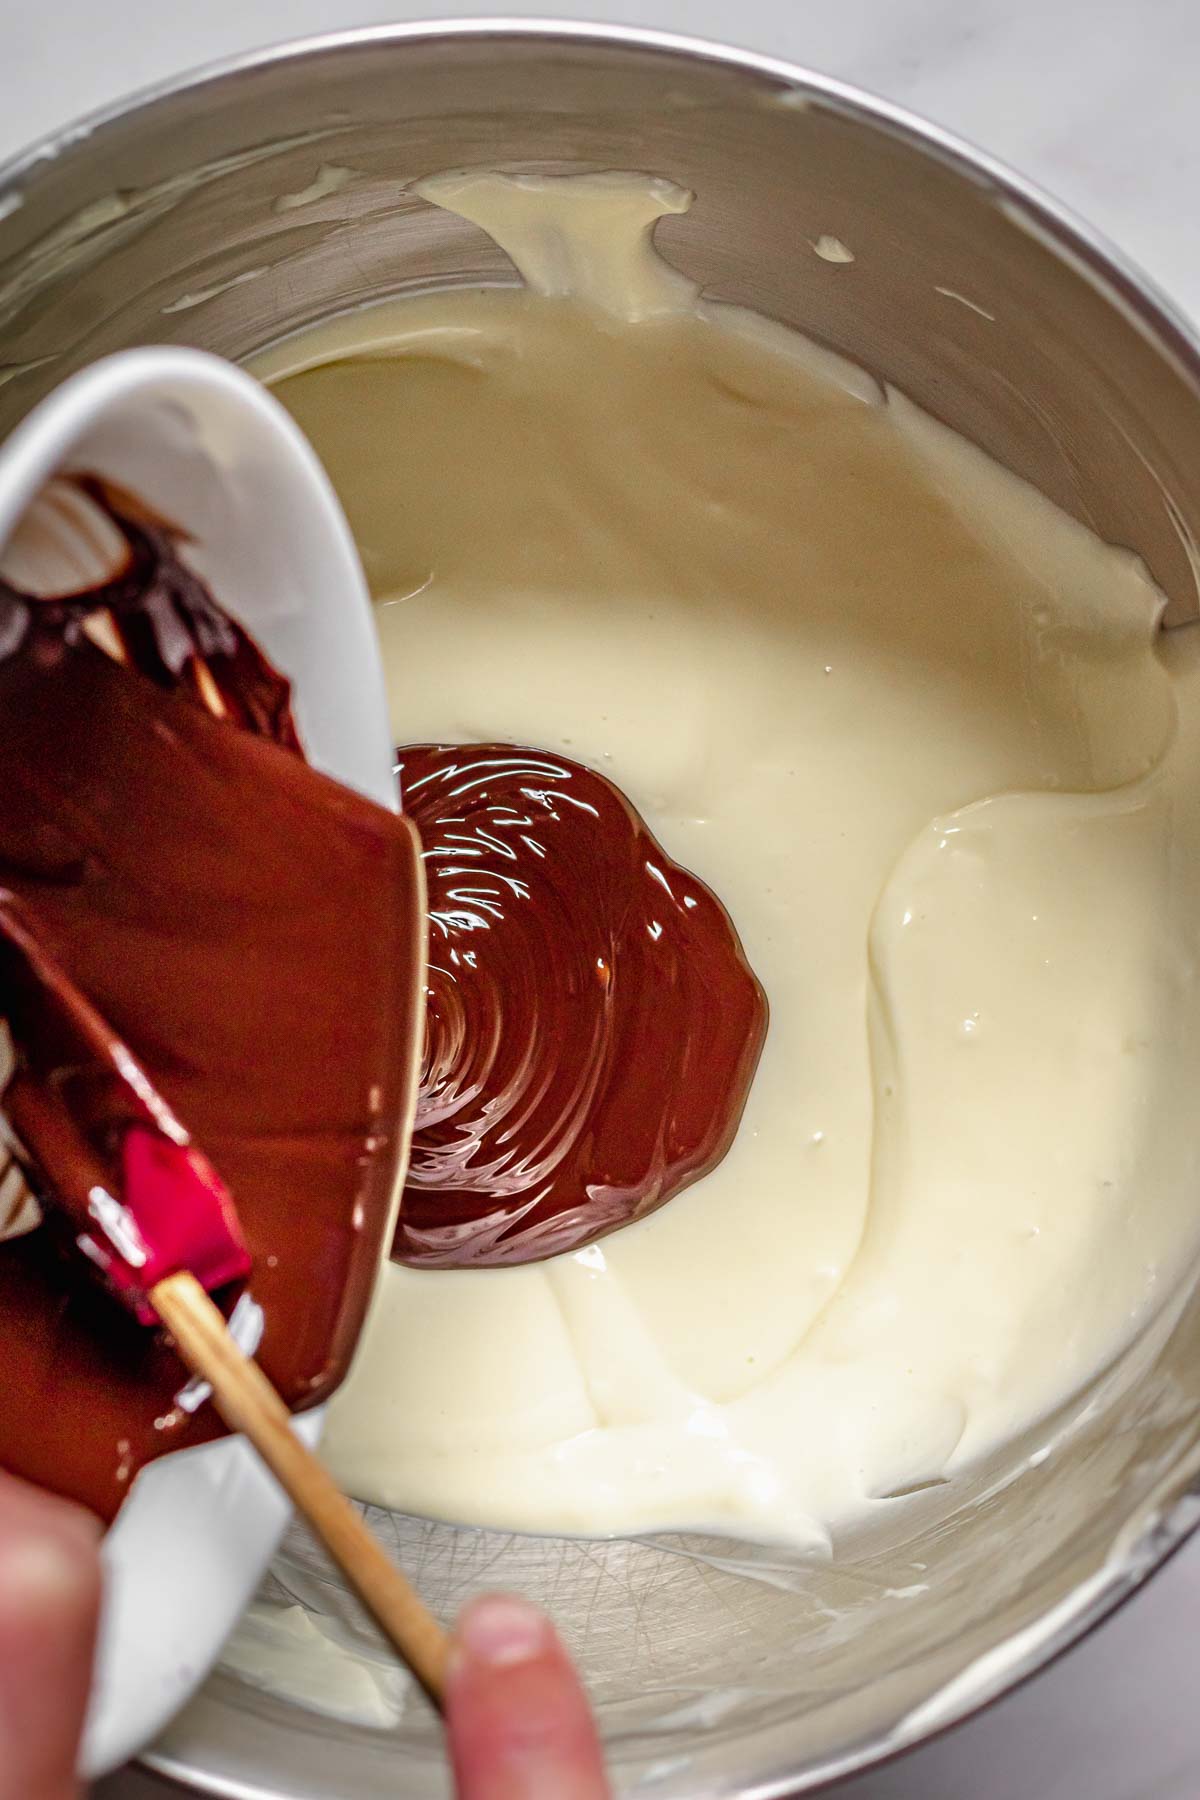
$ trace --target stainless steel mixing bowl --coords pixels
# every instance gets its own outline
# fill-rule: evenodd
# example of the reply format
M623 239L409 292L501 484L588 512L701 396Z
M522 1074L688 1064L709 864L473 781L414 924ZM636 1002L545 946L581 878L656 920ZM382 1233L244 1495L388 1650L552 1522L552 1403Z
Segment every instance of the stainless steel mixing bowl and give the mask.
M1196 612L1200 513L1200 360L1191 330L1116 253L995 164L889 107L778 62L648 34L497 22L366 31L288 47L164 88L42 145L0 174L0 431L70 370L109 349L150 341L189 342L239 358L315 318L413 286L514 279L508 261L475 229L416 200L410 180L456 164L559 171L620 167L666 175L696 190L694 210L659 225L659 249L713 292L791 323L886 377L1110 540L1137 549L1169 595L1173 619ZM1176 1309L1087 1395L973 1477L896 1499L825 1566L785 1553L697 1537L598 1543L500 1536L397 1518L381 1520L428 1599L447 1615L477 1586L507 1582L549 1605L591 1679L620 1792L690 1797L795 1793L926 1736L1027 1675L1112 1607L1176 1546L1195 1522L1200 1408L1200 1303L1182 1295ZM393 1728L369 1728L319 1716L220 1673L150 1758L210 1794L326 1800L445 1792L436 1724L415 1699ZM276 1567L284 1587L370 1653L370 1634L313 1553L297 1538ZM848 246L854 261L829 262L812 248L826 234Z

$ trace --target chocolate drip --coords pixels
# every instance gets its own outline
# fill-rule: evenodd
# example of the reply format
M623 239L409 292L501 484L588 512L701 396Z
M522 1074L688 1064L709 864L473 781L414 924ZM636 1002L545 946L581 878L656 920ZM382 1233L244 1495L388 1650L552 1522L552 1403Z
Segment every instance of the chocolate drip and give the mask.
M418 1267L530 1262L582 1246L656 1209L717 1164L733 1140L765 1035L767 1005L726 913L711 891L669 858L619 791L602 776L566 759L508 745L454 747L419 745L398 750L406 807L421 832L430 912L427 1042L412 1153L392 1255Z
M126 549L125 565L107 581L78 593L43 596L29 594L0 579L0 656L19 650L33 624L75 642L85 621L106 613L126 662L164 689L184 692L214 711L213 695L227 718L300 753L301 747L290 706L290 683L270 663L246 631L223 610L180 553L187 535L127 492L93 474L78 474L69 479L119 532Z

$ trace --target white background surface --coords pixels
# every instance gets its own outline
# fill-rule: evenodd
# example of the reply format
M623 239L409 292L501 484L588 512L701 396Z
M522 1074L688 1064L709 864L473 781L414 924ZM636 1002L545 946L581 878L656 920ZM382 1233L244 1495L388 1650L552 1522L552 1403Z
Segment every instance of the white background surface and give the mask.
M651 25L719 38L783 55L866 86L950 126L1031 174L1123 244L1195 316L1200 317L1200 2L1193 0L596 0L525 5L370 5L367 0L106 0L0 0L0 158L59 123L192 64L287 36L397 18L523 12ZM1200 1791L1200 1564L1200 1540L1188 1548L1125 1612L1055 1668L983 1717L920 1753L837 1790L844 1800L1197 1800ZM94 1800L160 1800L174 1790L130 1772L104 1784Z

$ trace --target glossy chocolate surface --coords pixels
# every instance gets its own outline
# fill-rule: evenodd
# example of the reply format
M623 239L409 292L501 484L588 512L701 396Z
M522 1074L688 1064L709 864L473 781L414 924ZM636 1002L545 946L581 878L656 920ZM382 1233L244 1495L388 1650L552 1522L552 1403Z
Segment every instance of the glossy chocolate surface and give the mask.
M76 593L35 596L16 590L0 577L0 656L18 648L31 624L60 633L67 642L77 641L86 622L102 618L124 661L162 688L191 697L208 710L303 754L290 705L290 684L268 661L249 634L224 610L186 560L187 535L127 491L92 474L79 473L65 481L96 508L124 543L124 560L109 579Z
M144 673L117 664L71 627L70 606L4 593L0 610L6 654L0 660L0 885L12 891L71 976L137 1058L231 1189L255 1263L250 1287L266 1318L258 1360L294 1409L317 1403L338 1384L354 1347L386 1232L412 1068L423 919L412 827L312 770L287 748L207 715L188 690L189 649L172 667L159 630L141 633L130 602ZM153 1456L219 1435L223 1426L207 1403L190 1415L176 1403L186 1373L161 1333L141 1328L89 1279L83 1260L47 1226L0 1244L0 1312L6 1327L6 1382L0 1410L0 1465L114 1514L136 1470ZM227 662L210 648L225 687L238 651L254 676L270 666L237 634ZM278 722L279 677L242 715L255 726ZM152 579L165 569L161 546L145 564Z
M583 1246L661 1206L722 1159L733 1139L766 1032L767 1004L726 913L709 888L672 862L621 793L595 771L545 752L500 745L406 746L397 753L406 808L421 833L430 908L427 1039L411 1158L392 1255L414 1266L471 1266L529 1262Z

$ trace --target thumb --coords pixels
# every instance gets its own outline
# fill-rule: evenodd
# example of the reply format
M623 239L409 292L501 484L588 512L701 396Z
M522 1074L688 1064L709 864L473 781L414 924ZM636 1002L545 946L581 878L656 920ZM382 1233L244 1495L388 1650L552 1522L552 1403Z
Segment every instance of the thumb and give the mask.
M76 1793L75 1764L89 1688L100 1593L99 1524L83 1510L0 1473L0 1800L71 1800Z
M447 1728L460 1800L606 1800L610 1793L596 1729L580 1682L550 1622L526 1601L495 1594L475 1601L460 1618L446 1697Z

